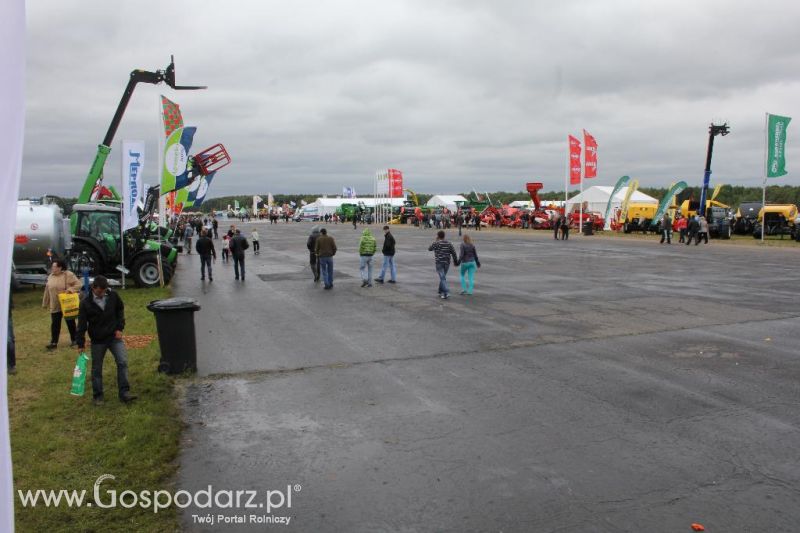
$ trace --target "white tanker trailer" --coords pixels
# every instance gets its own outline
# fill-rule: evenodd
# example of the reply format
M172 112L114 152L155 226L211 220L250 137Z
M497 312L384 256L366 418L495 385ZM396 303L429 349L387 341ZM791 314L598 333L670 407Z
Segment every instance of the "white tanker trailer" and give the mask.
M63 256L68 246L67 240L69 233L65 226L69 222L64 217L61 209L58 205L28 200L19 200L17 206L17 213L14 237L13 262L17 272L46 273L52 259Z

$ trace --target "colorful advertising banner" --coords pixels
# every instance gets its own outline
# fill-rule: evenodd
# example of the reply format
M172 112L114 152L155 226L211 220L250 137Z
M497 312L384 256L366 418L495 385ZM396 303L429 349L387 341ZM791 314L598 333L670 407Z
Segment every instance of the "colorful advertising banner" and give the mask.
M584 130L584 178L587 179L596 178L597 174L597 143L594 137Z
M354 187L350 187L344 186L342 190L342 197L345 198L353 198L357 197L355 192Z
M201 206L207 194L210 184L216 173L216 170L205 176L202 176L198 179L199 183L195 196L193 203L193 207L197 207Z
M767 114L767 150L766 177L779 177L787 174L785 158L786 130L792 118L777 115Z
M671 204L674 197L682 192L688 186L685 181L680 181L673 185L662 199L656 212L651 222L651 225L656 225L660 223L665 213Z
M163 166L161 176L161 185L160 194L165 194L174 190L178 190L188 185L188 178L187 165L189 161L189 151L191 147L194 135L196 131L195 127L176 128L167 138L164 153Z
M145 192L142 182L142 170L144 165L145 145L144 141L135 141L123 140L122 145L122 226L123 231L136 227L138 223L138 215L137 208L143 201Z
M161 94L162 118L162 122L164 126L165 137L169 137L176 129L184 127L183 120L179 105L173 102Z
M576 185L581 183L581 144L579 140L569 134L568 138L569 144L569 176L570 184Z
M630 176L622 176L617 182L610 196L608 201L604 219L605 221L604 230L611 230L611 214L612 206L614 198L617 194L630 180Z
M389 184L388 196L391 198L399 198L403 196L403 180L402 171L395 169L388 169L388 186Z

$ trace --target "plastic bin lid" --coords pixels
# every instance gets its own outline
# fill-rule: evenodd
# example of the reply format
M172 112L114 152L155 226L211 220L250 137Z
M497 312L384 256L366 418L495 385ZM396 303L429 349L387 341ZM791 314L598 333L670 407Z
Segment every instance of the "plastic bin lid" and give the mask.
M167 311L190 310L196 311L200 309L200 307L195 299L187 297L175 297L173 298L152 301L147 307L149 311Z

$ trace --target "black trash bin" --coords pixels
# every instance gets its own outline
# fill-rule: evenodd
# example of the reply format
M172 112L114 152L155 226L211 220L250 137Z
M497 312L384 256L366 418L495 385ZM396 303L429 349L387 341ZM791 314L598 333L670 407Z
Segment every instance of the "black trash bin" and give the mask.
M585 221L583 225L583 234L586 236L590 236L594 234L593 222L591 221Z
M168 299L152 301L147 307L155 316L158 334L161 357L158 370L169 374L179 374L187 371L196 373L196 344L194 320L194 313L201 308L194 299L186 297L176 297Z

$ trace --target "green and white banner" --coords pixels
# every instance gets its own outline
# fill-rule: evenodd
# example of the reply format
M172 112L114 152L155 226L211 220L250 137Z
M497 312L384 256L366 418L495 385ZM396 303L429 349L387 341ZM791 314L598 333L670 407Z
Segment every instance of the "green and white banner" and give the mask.
M786 130L792 118L777 115L767 114L767 148L766 177L779 177L787 174L785 158Z
M651 225L656 225L660 223L666 211L669 207L674 197L685 189L687 185L685 181L680 181L673 185L662 199L656 212L651 222Z
M609 198L604 218L605 222L604 226L604 230L611 230L611 212L613 200L617 193L629 182L630 178L629 176L622 176L618 181L615 186Z

